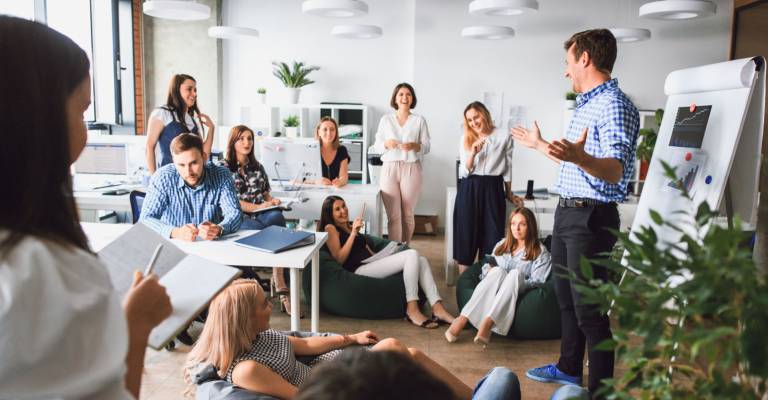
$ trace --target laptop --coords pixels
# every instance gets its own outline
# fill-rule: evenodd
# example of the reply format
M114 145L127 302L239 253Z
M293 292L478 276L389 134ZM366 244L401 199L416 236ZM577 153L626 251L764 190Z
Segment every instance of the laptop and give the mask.
M234 244L261 251L272 253L277 253L296 248L310 245L315 243L315 234L311 232L297 231L292 229L276 226L270 226L254 234L235 240Z

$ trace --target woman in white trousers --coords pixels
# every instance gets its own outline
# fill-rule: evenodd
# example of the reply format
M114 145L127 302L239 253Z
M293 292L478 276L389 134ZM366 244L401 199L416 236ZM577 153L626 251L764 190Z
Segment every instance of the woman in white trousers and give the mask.
M403 250L371 262L363 262L374 254L359 231L362 226L362 220L359 216L351 224L348 218L348 210L343 198L336 196L328 196L323 202L320 221L318 228L328 234L326 245L333 258L347 270L353 273L374 278L383 278L402 272L406 293L406 320L420 327L432 329L437 327L439 320L451 324L455 318L445 309L440 296L427 259L420 256L415 249ZM418 290L420 286L432 308L433 317L428 319L418 307Z
M380 180L382 198L388 219L388 239L396 241L409 243L415 228L415 210L422 188L422 171L421 160L430 150L430 138L426 120L421 116L410 112L418 102L413 87L407 83L400 83L395 87L389 103L397 112L382 116L377 130L374 151L380 154L383 164Z
M461 331L469 321L478 329L474 342L485 346L490 342L491 331L506 336L513 323L519 294L529 287L540 285L545 281L551 270L551 257L538 238L538 230L534 214L528 208L520 207L510 213L506 230L505 238L495 245L490 262L482 267L481 279L472 296L453 323L445 333L446 340L451 343L456 342Z

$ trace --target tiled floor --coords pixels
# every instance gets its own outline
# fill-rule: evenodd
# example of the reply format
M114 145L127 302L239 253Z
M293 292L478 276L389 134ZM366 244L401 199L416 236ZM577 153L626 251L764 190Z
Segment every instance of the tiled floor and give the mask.
M367 329L373 330L381 337L396 337L408 346L420 348L436 361L445 366L471 387L493 366L505 366L514 371L520 379L523 399L547 399L558 386L534 382L524 377L524 370L555 361L559 353L559 341L518 341L496 336L486 350L473 343L474 329L468 329L463 332L458 343L448 344L443 335L445 327L433 330L420 329L401 320L384 320L376 321L348 319L321 313L320 330L325 331L352 333ZM146 365L142 383L141 399L184 399L183 392L186 386L182 377L182 369L188 348L182 345L174 352L147 350ZM438 286L449 310L456 313L455 287L446 287L443 263L443 237L416 236L411 246L429 259ZM290 324L287 316L279 312L276 306L271 321L272 328L288 330ZM309 329L309 318L302 319L302 328Z

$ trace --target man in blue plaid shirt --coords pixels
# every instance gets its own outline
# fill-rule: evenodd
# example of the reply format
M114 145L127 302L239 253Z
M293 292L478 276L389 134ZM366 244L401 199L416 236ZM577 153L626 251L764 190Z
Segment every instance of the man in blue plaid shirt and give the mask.
M585 342L589 356L589 379L588 388L594 399L602 380L613 377L614 355L613 351L598 351L594 348L602 341L612 338L608 316L599 312L594 306L581 304L581 295L569 279L560 276L569 271L581 277L580 260L582 256L593 259L600 253L609 252L617 240L606 228L619 230L619 217L616 203L625 201L628 183L633 173L634 157L639 125L639 113L633 104L619 88L617 80L610 77L617 53L616 40L609 30L597 29L574 34L564 45L567 51L565 76L572 80L574 91L578 93L576 109L564 138L547 142L542 138L538 123L531 130L520 127L513 128L511 134L519 142L542 153L559 164L559 174L556 187L561 197L555 215L551 253L556 275L556 291L561 312L562 334L560 358L558 362L527 371L525 376L538 381L581 385ZM594 278L607 280L606 268L593 264Z
M202 139L195 134L185 133L174 138L170 145L173 163L159 168L152 177L140 216L140 220L163 236L169 238L176 238L187 241L195 241L198 236L204 240L211 240L238 230L241 223L241 210L229 169L205 162L206 156L204 152Z

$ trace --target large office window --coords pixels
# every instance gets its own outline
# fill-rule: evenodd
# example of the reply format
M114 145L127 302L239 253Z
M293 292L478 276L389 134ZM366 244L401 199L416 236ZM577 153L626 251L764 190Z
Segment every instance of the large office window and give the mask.
M69 37L85 51L91 61L92 93L92 104L86 112L84 118L93 125L100 125L118 133L135 133L134 81L131 0L1 0L0 5L0 13L31 19L44 23Z

